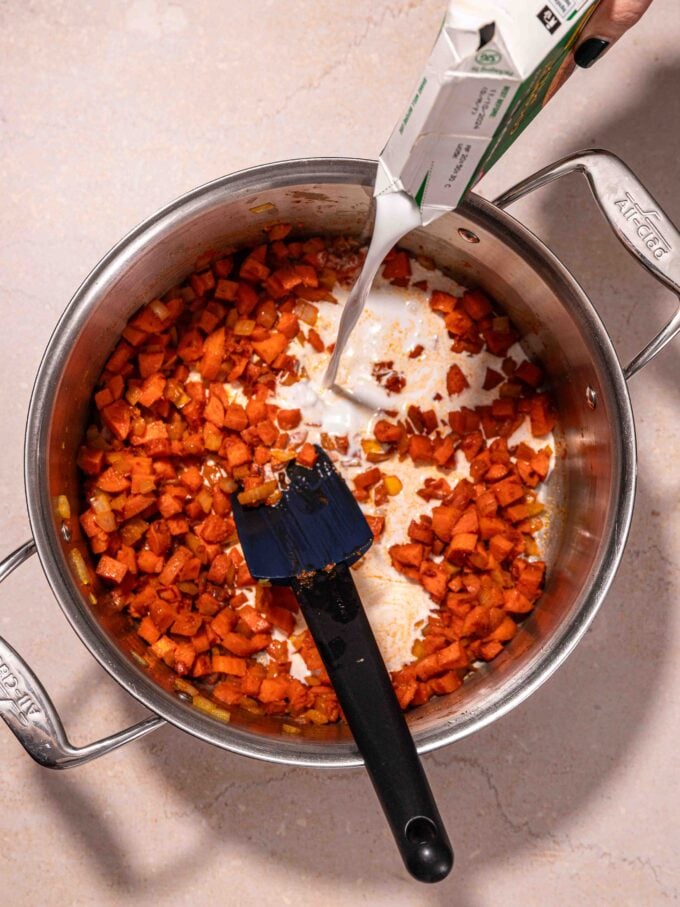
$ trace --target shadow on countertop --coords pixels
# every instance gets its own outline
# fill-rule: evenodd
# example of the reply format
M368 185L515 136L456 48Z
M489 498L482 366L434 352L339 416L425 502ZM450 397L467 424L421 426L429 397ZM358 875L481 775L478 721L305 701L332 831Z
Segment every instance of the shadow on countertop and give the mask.
M151 894L161 876L170 874L179 887L206 872L237 842L259 852L272 862L298 870L311 896L316 878L347 885L348 902L352 900L350 882L360 876L372 903L479 907L478 884L489 866L530 853L549 856L572 845L567 829L573 817L602 795L647 731L647 717L659 695L659 679L669 663L668 615L678 604L671 600L669 578L678 549L664 531L663 513L668 503L655 491L654 468L641 449L638 500L626 555L606 602L589 633L559 672L526 702L491 727L425 758L425 765L456 850L457 864L449 880L435 888L425 888L407 878L366 777L359 771L332 774L259 763L228 754L169 728L134 745L143 751L149 773L160 772L190 814L199 814L207 829L203 839L181 858L149 870L137 862L129 844L98 811L87 785L75 774L57 776L36 768L34 777L59 828L78 839L83 853L123 901ZM609 326L621 322L615 288L625 282L637 289L642 304L626 316L642 320L641 330L611 329L623 360L627 361L670 312L673 298L627 257L602 223L585 186L574 177L543 189L542 238L574 272ZM667 104L680 82L678 68L660 68L644 92L619 120L603 121L596 137L580 134L576 123L562 153L596 144L620 155L645 181L670 215L680 221L680 180L677 173L678 135L659 134L658 124L667 121ZM651 380L671 395L676 413L680 407L678 386L680 348L677 342L634 381ZM176 838L183 833L176 819L154 827ZM582 219L588 230L564 233L564 226ZM659 576L651 591L646 576L653 565ZM139 708L129 700L131 717ZM129 780L142 788L143 777Z

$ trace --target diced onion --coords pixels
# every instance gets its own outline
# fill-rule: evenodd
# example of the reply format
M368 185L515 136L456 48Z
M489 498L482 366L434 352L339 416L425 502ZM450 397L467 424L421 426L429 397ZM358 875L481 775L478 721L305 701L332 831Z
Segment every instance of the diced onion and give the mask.
M71 510L68 498L64 495L58 495L55 499L55 509L57 514L61 519L66 520L70 519L71 514Z
M111 500L108 494L104 492L98 492L89 499L93 510L97 514L106 513L111 511Z
M231 717L229 712L219 707L209 699L200 695L194 695L192 699L192 703L196 708L217 719L225 722L229 722Z
M381 443L376 440L370 439L363 439L361 442L362 449L366 454L373 453L383 453L384 449Z
M111 510L106 511L95 514L95 521L102 530L107 533L111 533L116 531L117 525L116 517Z
M270 452L272 459L278 462L288 462L294 459L296 455L294 451L289 450L285 450L277 448L272 448Z
M257 322L251 319L239 319L234 326L234 333L238 336L248 336L252 334Z
M72 548L69 553L69 558L79 580L84 585L90 585L91 581L88 569L84 559L81 553L77 548Z
M253 207L249 209L251 213L258 214L273 210L275 206L272 202L267 202Z
M193 697L199 695L198 689L193 685L187 681L182 678L176 677L174 681L174 689L188 694Z
M205 489L202 489L196 496L195 500L201 507L206 514L210 513L213 501L212 495Z
M198 587L195 583L191 582L179 582L178 585L178 589L184 594L193 596L198 594Z
M126 392L125 397L128 403L132 405L136 405L139 400L141 396L141 388L138 386L130 386Z
M302 321L311 326L316 324L318 317L318 310L316 306L304 301L299 301L295 306L293 310L294 314Z
M242 492L238 496L239 503L244 506L255 504L265 500L271 496L278 488L278 483L273 480Z
M228 477L223 477L218 480L217 484L220 489L226 493L230 494L235 491L238 487L238 483L234 480Z
M153 312L161 321L165 321L170 315L170 311L167 307L162 301L158 300L153 300L149 305L149 307Z
M313 723L317 725L323 725L328 723L328 717L322 712L316 709L311 708L304 713L304 717L311 721Z

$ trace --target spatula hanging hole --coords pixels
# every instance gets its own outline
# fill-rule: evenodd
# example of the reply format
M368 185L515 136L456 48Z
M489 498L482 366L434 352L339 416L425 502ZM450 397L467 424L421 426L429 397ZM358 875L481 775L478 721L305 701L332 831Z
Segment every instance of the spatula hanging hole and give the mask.
M411 843L416 845L428 843L434 841L437 836L437 832L436 827L431 820L423 816L411 818L407 824L405 832L407 840Z

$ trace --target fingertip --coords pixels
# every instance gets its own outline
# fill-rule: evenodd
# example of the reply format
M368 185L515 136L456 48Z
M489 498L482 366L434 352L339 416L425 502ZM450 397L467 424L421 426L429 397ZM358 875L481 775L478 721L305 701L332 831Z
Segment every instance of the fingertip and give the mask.
M577 47L574 53L574 60L577 65L582 68L589 68L606 53L612 43L607 39L600 37L593 36L586 39Z

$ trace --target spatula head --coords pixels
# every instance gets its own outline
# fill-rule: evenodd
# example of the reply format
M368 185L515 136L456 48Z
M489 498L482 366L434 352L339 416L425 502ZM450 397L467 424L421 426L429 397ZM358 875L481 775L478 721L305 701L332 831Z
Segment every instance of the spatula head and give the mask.
M240 506L236 494L232 495L233 513L247 565L254 579L270 579L275 584L286 584L306 571L317 571L338 563L352 564L368 550L373 540L372 532L357 502L323 450L316 446L318 457L313 468L304 467L293 461L287 467L289 486L276 506L263 505L251 508Z

